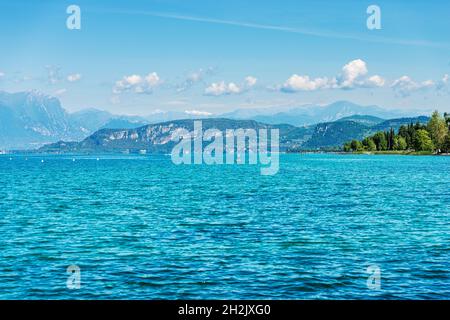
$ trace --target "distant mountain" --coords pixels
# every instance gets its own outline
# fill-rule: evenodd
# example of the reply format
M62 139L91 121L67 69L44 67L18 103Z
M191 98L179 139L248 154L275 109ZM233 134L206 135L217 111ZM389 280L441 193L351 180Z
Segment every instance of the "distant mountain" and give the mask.
M157 123L177 120L196 119L200 119L213 118L212 114L206 113L202 114L201 112L191 111L178 112L176 111L156 111L146 117L146 120L150 123Z
M112 118L107 122L100 127L100 129L131 129L136 128L149 124L149 122L145 120L128 118L118 117L116 118Z
M239 120L219 118L202 119L203 131L214 128L223 131L227 129L259 129L263 128L272 129L277 128L280 132L280 151L293 151L327 149L338 149L347 141L355 139L361 139L379 130L388 130L391 124L399 125L417 121L426 122L428 117L419 117L417 118L405 118L389 120L377 123L380 119L376 120L376 124L366 124L359 121L341 119L337 121L302 127L296 127L288 124L274 125L262 123L252 120ZM78 143L63 142L47 145L39 149L39 152L74 153L105 153L124 152L137 153L144 149L146 153L170 153L174 145L170 137L181 128L193 132L194 121L189 119L172 121L148 125L132 129L102 129ZM361 117L356 117L356 120L375 121L373 118Z
M401 125L413 123L414 124L418 122L421 124L426 124L429 120L430 118L426 116L420 116L418 117L409 117L394 119L386 120L375 125L371 127L371 131L375 132L380 131L385 131L391 128L392 127L397 132Z
M211 114L198 111L175 112L169 111L155 112L147 117L114 115L109 112L90 108L72 114L63 109L58 99L35 91L15 93L0 92L0 150L7 149L36 149L42 146L60 141L67 141L51 147L57 149L79 148L79 150L120 150L126 146L130 149L146 146L151 142L156 147L149 150L164 149L157 141L160 137L157 129L152 129L156 135L147 137L138 131L142 128L154 128L150 124L157 126L172 126L166 129L169 133L176 128L189 127L193 119L203 119L206 126L221 128L250 127L280 128L283 148L296 150L305 149L332 148L352 139L359 139L380 130L387 130L391 127L397 130L401 124L419 121L423 123L427 121L428 117L410 118L394 117L398 112L385 110L376 106L360 106L343 100L326 106L307 105L297 108L284 107L280 109L266 108L243 110L237 110L228 114L228 118L223 117L215 118ZM103 146L99 135L120 132L134 136L131 132L138 133L139 137L144 137L141 144L128 141L118 145L120 139ZM70 143L74 141L84 141L84 144ZM249 117L252 119L238 119L233 117Z
M146 118L137 116L114 115L106 111L90 108L73 113L69 114L69 118L74 124L83 129L83 131L90 134L100 129L106 128L110 128L114 129L123 128L125 129L134 128L148 124L149 122Z
M41 93L37 91L29 91L25 92L13 93L0 92L0 149L34 149L46 144L60 140L73 141L78 141L86 137L101 128L135 128L149 123L146 119L134 116L119 116L113 115L108 112L95 109L88 109L73 113L68 113L61 105L58 99Z
M61 141L56 143L44 146L38 150L41 152L74 153L80 152L83 153L94 153L105 152L109 153L120 152L140 153L143 149L147 153L170 153L175 143L171 139L174 133L181 129L185 129L192 132L194 128L194 120L177 120L157 124L153 124L133 129L102 129L78 143L69 143ZM280 148L287 149L297 142L303 137L302 133L304 129L288 125L270 125L264 124L251 120L236 120L216 118L202 120L202 126L204 131L214 128L223 131L230 129L238 129L242 128L249 129L278 128L280 131Z
M371 116L386 119L397 118L406 116L405 112L396 110L390 111L384 109L377 106L362 106L346 101L339 101L325 106L310 105L305 105L300 107L287 109L277 113L270 113L267 109L243 110L239 110L221 115L224 117L235 119L252 119L261 122L273 124L285 123L297 126L303 126L325 122L331 122L346 117L357 115Z
M104 125L113 118L112 114L108 112L92 108L88 108L90 109L85 109L80 111L69 114L69 117L72 122L81 128L85 132L90 134L96 131Z
M373 117L360 116L354 117L344 118L334 122L321 123L316 125L313 133L310 139L303 144L299 149L332 149L337 147L341 147L344 143L354 139L360 140L379 131L386 131L392 128L397 131L401 125L418 122L424 124L428 122L429 118L425 116L422 116L410 118L403 118L387 120L378 123L379 118L374 119Z
M378 117L365 115L353 115L351 116L346 117L336 120L340 122L345 121L353 121L368 126L372 126L376 125L385 121L386 120Z
M310 139L306 143L302 145L302 149L312 149L331 148L341 146L346 142L353 139L363 139L369 129L369 127L363 124L353 121L338 121L334 122L323 123L316 125L313 133Z
M83 138L86 134L78 127L71 122L69 114L62 108L58 99L40 93L35 91L29 91L11 94L4 92L0 92L0 148L34 148L42 144L62 139L77 140Z

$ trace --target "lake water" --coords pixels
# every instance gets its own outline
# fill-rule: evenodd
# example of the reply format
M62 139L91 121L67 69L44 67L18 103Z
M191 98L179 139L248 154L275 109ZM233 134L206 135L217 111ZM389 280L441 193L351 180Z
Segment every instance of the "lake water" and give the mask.
M289 154L280 156L280 172L274 176L262 176L257 166L239 165L173 165L168 156L97 156L88 157L54 156L0 156L0 299L313 299L450 299L450 157L378 156L354 155L307 155ZM68 265L78 265L81 271L81 289L67 289ZM368 289L366 268L371 265L381 268L380 289Z

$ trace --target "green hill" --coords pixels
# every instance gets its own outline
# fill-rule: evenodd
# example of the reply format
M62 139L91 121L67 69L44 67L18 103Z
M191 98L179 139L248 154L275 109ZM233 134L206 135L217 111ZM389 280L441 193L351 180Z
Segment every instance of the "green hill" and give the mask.
M404 118L388 120L370 116L352 116L333 122L327 122L305 127L297 127L287 124L267 124L252 120L239 120L220 118L201 119L203 131L214 128L223 132L228 129L279 129L280 135L280 150L293 152L305 150L333 150L341 148L345 142L355 139L360 140L377 131L389 130L392 126L395 130L402 124L414 123L418 121L423 123L427 121L428 117ZM170 139L176 130L185 129L192 133L194 126L194 120L189 119L171 121L142 126L137 128L109 129L101 129L80 142L59 142L47 145L37 150L38 152L75 153L81 153L124 152L137 153L145 151L147 153L170 153L175 143Z

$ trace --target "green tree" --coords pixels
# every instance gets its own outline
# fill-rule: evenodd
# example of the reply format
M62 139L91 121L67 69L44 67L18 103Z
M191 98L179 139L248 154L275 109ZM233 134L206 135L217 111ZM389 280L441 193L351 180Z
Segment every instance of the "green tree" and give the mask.
M444 145L445 140L449 130L446 123L445 119L441 117L441 116L438 111L434 111L436 112L433 112L432 116L427 125L427 129L429 133L434 145L437 149L441 149Z
M398 135L394 137L394 150L399 150L397 151L406 150L407 148L407 144L405 138L404 138L401 136Z
M346 142L348 143L345 143L343 148L345 152L348 152L352 151L351 146L351 142Z
M446 137L446 138L443 145L442 151L448 153L450 153L450 135L449 133Z
M450 131L450 113L449 115L446 111L444 114L444 118L448 128L449 128Z
M372 137L367 137L363 139L362 142L364 148L369 151L376 151L376 145L373 140Z
M363 145L360 141L356 140L352 140L351 145L351 149L354 151L362 151L364 150Z
M432 151L434 150L434 146L429 134L427 130L421 129L420 129L416 131L416 132L414 144L415 144L415 150L418 151Z
M383 132L378 132L373 136L373 140L376 145L377 149L377 150L382 151L387 150L388 145L387 143L386 134Z
M412 125L401 125L399 129L399 131L398 135L403 138L404 138L405 141L407 146L405 149L409 149L413 148L412 138L411 133L413 129L411 129L412 127Z
M394 150L394 145L395 133L393 128L391 127L389 131L386 133L387 141L387 150Z
M377 149L376 145L372 138L369 138L367 144L367 150L372 151L376 151Z
M408 145L408 149L414 149L414 143L416 132L416 130L412 122L408 125L408 137L406 140Z

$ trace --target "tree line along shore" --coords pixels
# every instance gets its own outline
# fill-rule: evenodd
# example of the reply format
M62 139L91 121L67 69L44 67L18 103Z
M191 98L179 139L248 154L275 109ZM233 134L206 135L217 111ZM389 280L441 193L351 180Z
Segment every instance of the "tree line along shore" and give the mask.
M415 123L411 123L407 125L401 125L397 133L393 128L387 131L380 131L372 135L361 140L353 140L344 144L343 148L344 152L363 153L388 154L415 154L419 155L424 154L438 154L442 155L450 153L450 114L446 113L442 116L438 111L434 111L431 117L427 124Z

